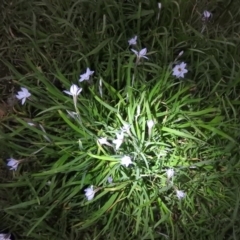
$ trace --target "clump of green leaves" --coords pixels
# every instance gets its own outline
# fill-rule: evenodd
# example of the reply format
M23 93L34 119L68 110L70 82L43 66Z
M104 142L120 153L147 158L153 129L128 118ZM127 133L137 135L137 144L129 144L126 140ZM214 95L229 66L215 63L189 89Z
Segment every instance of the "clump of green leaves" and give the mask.
M23 2L34 18L21 20L5 18L6 24L13 22L19 34L15 40L23 47L14 52L8 45L3 62L10 71L15 83L28 88L31 95L24 106L17 105L15 113L6 117L1 124L3 131L1 142L5 149L4 158L13 157L20 160L19 168L10 179L3 178L0 185L2 213L5 227L28 239L102 239L160 239L202 238L219 236L226 237L232 233L239 234L235 228L238 224L238 133L240 127L237 115L239 104L237 92L239 71L238 56L234 39L226 39L229 28L221 33L212 29L210 20L202 34L201 5L195 13L191 4L173 1L163 2L160 11L155 3L125 3L113 1L100 1L92 3L58 1L58 5ZM128 47L127 40L136 34L139 40L134 49L148 49L148 60L136 59ZM188 62L188 73L185 79L176 79L172 74L173 66L180 61ZM79 76L88 67L95 71L90 81L78 82ZM73 98L62 91L70 90L74 83L83 89ZM23 14L21 6L14 4L11 10ZM90 200L85 194L89 187L94 193ZM192 8L193 13L190 18L183 14ZM13 61L18 58L23 61L16 66ZM29 44L19 42L21 35ZM167 170L173 171L170 177ZM184 49L183 55L177 55ZM100 142L104 138L105 144Z

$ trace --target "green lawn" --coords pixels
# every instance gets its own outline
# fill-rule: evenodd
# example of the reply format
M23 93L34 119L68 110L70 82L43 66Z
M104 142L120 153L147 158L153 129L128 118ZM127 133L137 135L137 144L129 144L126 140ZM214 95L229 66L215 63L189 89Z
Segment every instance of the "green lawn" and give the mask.
M240 179L240 144L240 49L240 12L238 0L161 0L161 7L156 0L42 0L36 1L19 0L7 1L3 0L1 8L0 31L0 92L1 96L0 113L0 229L10 231L18 239L41 240L95 240L99 239L120 240L156 239L183 240L236 240L240 239L239 183Z

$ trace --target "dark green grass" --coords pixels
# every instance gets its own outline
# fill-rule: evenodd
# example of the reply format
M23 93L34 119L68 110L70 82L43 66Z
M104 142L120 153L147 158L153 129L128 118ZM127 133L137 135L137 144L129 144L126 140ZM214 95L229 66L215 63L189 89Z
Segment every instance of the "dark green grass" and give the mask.
M3 2L0 30L1 40L1 63L10 71L1 75L0 83L4 101L8 99L5 81L12 80L15 87L10 92L16 93L20 86L27 86L34 97L25 106L15 105L14 112L1 120L0 139L3 167L6 158L12 157L25 159L18 172L1 176L0 194L2 221L0 227L7 228L26 239L164 239L217 239L239 239L239 129L239 83L240 79L239 26L240 13L236 1L163 1L159 22L157 18L157 1L59 1L19 1ZM132 129L136 134L136 139L127 141L123 148L137 155L132 146L140 147L150 165L148 169L140 160L135 170L111 168L100 157L114 154L111 149L96 149L96 138L106 134L114 137L114 128L122 127L121 119L134 123ZM78 106L82 119L81 123L72 122L66 115L66 110L74 111L71 99L61 92L77 81L87 67L95 71L92 84L84 83ZM165 167L175 167L178 172L175 182L177 187L187 192L187 198L180 202L175 198L173 189L164 185L164 171ZM126 41L136 34L139 38L138 48L148 47L149 60L137 66ZM171 75L172 62L183 49L184 53L179 60L186 62L189 71L184 80L174 79ZM150 148L145 141L144 125L151 116L158 122ZM91 184L102 187L93 203L84 201L83 189ZM206 30L202 33L202 12L206 9L213 12L213 18L207 23ZM162 162L153 157L160 152L157 144L171 151ZM144 108L139 126L133 122L138 103ZM104 186L109 168L117 181L113 187ZM103 99L98 96L97 89L100 78L104 80ZM32 129L26 122L30 119L44 127L46 134L38 127ZM136 169L144 175L153 175L158 177L144 177L139 181L133 180L138 173ZM124 176L131 176L130 180L119 181ZM46 142L45 134L52 141ZM47 180L52 182L51 186L46 185ZM194 164L197 169L189 169ZM135 79L132 86L133 74Z

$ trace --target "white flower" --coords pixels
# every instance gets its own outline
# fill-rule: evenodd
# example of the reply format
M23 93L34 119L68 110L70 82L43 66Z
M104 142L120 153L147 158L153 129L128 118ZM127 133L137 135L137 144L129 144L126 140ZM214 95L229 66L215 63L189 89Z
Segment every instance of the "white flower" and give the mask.
M94 198L95 192L93 189L93 186L91 185L92 186L84 190L85 191L85 195L88 201L92 200Z
M131 126L130 124L124 123L122 128L121 129L121 130L123 133L126 132L129 134L130 134L130 130Z
M104 145L104 144L110 146L112 145L108 142L106 137L103 137L98 139L99 144Z
M132 164L131 158L128 156L123 156L121 159L121 165L125 165L127 167L131 164Z
M88 67L86 71L84 74L80 75L80 77L79 81L81 82L85 80L89 80L90 76L93 75L94 71L91 71Z
M106 137L101 137L103 138L98 138L98 142L102 145L104 145L104 144L111 147L112 145L108 142Z
M22 106L24 104L27 98L31 96L30 92L28 91L29 90L23 87L21 87L21 91L18 91L18 94L16 95L17 99L22 100Z
M116 133L117 139L122 140L124 139L124 132L122 130L119 135L119 133Z
M116 149L117 150L118 150L123 142L123 140L121 139L115 139L114 141L113 139L113 142L116 146L115 145Z
M188 72L188 70L184 67L186 67L186 63L182 62L181 64L176 65L173 69L173 76L175 76L179 78L184 78L184 74Z
M209 18L211 17L212 13L206 10L203 12L204 20L210 19Z
M79 88L77 85L73 84L72 85L70 88L70 91L64 90L65 93L74 97L74 96L78 96L82 90L82 88Z
M107 138L103 137L101 138L100 139L99 137L98 142L102 145L107 143Z
M148 128L151 129L154 125L155 124L154 120L148 120L147 123Z
M129 40L128 41L129 45L136 45L137 43L137 36L135 36Z
M172 169L168 169L166 170L167 178L170 179L174 176L174 170Z
M162 4L159 2L158 1L158 5L159 11L162 7Z
M0 234L0 240L11 240L11 234Z
M10 170L15 170L16 171L18 167L18 164L21 162L18 160L16 160L12 158L6 160L9 162L7 164L8 167L10 167Z
M133 51L137 57L138 60L142 58L148 59L149 58L145 56L147 52L147 48L143 48L145 49L141 49L139 52L133 49L131 49L132 53Z
M113 178L111 176L107 178L108 183L111 184L113 182Z
M180 200L186 196L186 193L180 190L176 190L176 194L179 200Z
M117 139L113 140L113 142L116 146L116 150L118 150L123 142L124 136L124 134L122 130L119 135L117 132L116 137L117 135Z
M82 88L79 88L77 85L73 84L72 85L70 88L70 91L64 90L65 93L69 95L73 96L73 100L75 108L76 108L77 102L77 97L80 93L82 90Z

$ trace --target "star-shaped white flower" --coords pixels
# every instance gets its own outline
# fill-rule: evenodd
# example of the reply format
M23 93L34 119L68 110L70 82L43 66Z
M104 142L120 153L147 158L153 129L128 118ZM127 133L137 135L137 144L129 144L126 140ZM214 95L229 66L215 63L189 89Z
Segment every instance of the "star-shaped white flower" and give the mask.
M123 156L121 159L121 165L123 165L127 167L131 164L132 164L131 158L128 156Z
M65 93L69 95L73 96L74 107L75 106L76 108L77 102L77 97L80 93L82 90L82 88L79 88L77 85L73 84L72 84L70 88L70 91L64 90Z
M113 146L108 142L106 137L103 137L98 139L99 144L103 145L106 144L104 145Z
M7 164L8 167L10 167L10 170L15 170L16 171L20 162L19 160L16 160L12 158L6 160L9 162Z
M212 13L206 10L203 12L203 16L205 17L202 17L206 20L207 20L211 17Z
M124 138L124 134L122 130L119 135L119 133L116 134L117 137L118 138L112 141L116 146L115 145L116 149L117 150L118 150L123 142Z
M22 105L25 103L26 99L30 97L31 95L29 91L27 91L29 90L23 87L21 87L21 91L18 91L17 96L16 94L17 99L22 100Z
M135 36L129 40L128 41L129 45L136 45L137 43L137 36Z
M124 123L122 128L121 129L121 130L123 133L126 132L129 134L130 134L130 131L131 125L127 123Z
M185 74L189 71L184 67L186 67L186 63L183 62L177 65L173 68L173 76L176 76L178 78L184 78L184 74Z
M181 190L176 190L176 194L178 199L180 200L184 198L185 198L186 194L186 193Z
M113 142L116 146L115 145L116 149L117 150L118 150L123 142L123 140L121 139L115 139L114 141L113 139Z
M91 71L88 67L86 71L84 74L80 75L80 77L79 81L81 82L85 80L89 80L90 78L90 76L94 74L94 71Z
M132 53L133 51L137 57L138 61L139 60L142 58L149 59L147 56L146 58L147 48L144 48L139 51L139 52L133 49L131 49Z
M174 169L167 169L166 172L167 178L170 179L174 176Z
M101 145L105 144L109 143L108 142L106 137L101 137L103 138L99 138L98 141Z
M72 84L70 88L70 91L65 90L62 92L66 92L65 93L74 97L74 96L78 96L82 90L82 88L79 88L76 84Z
M84 190L85 191L85 195L88 201L92 200L94 198L95 192L93 189L93 188L92 184L90 187Z

